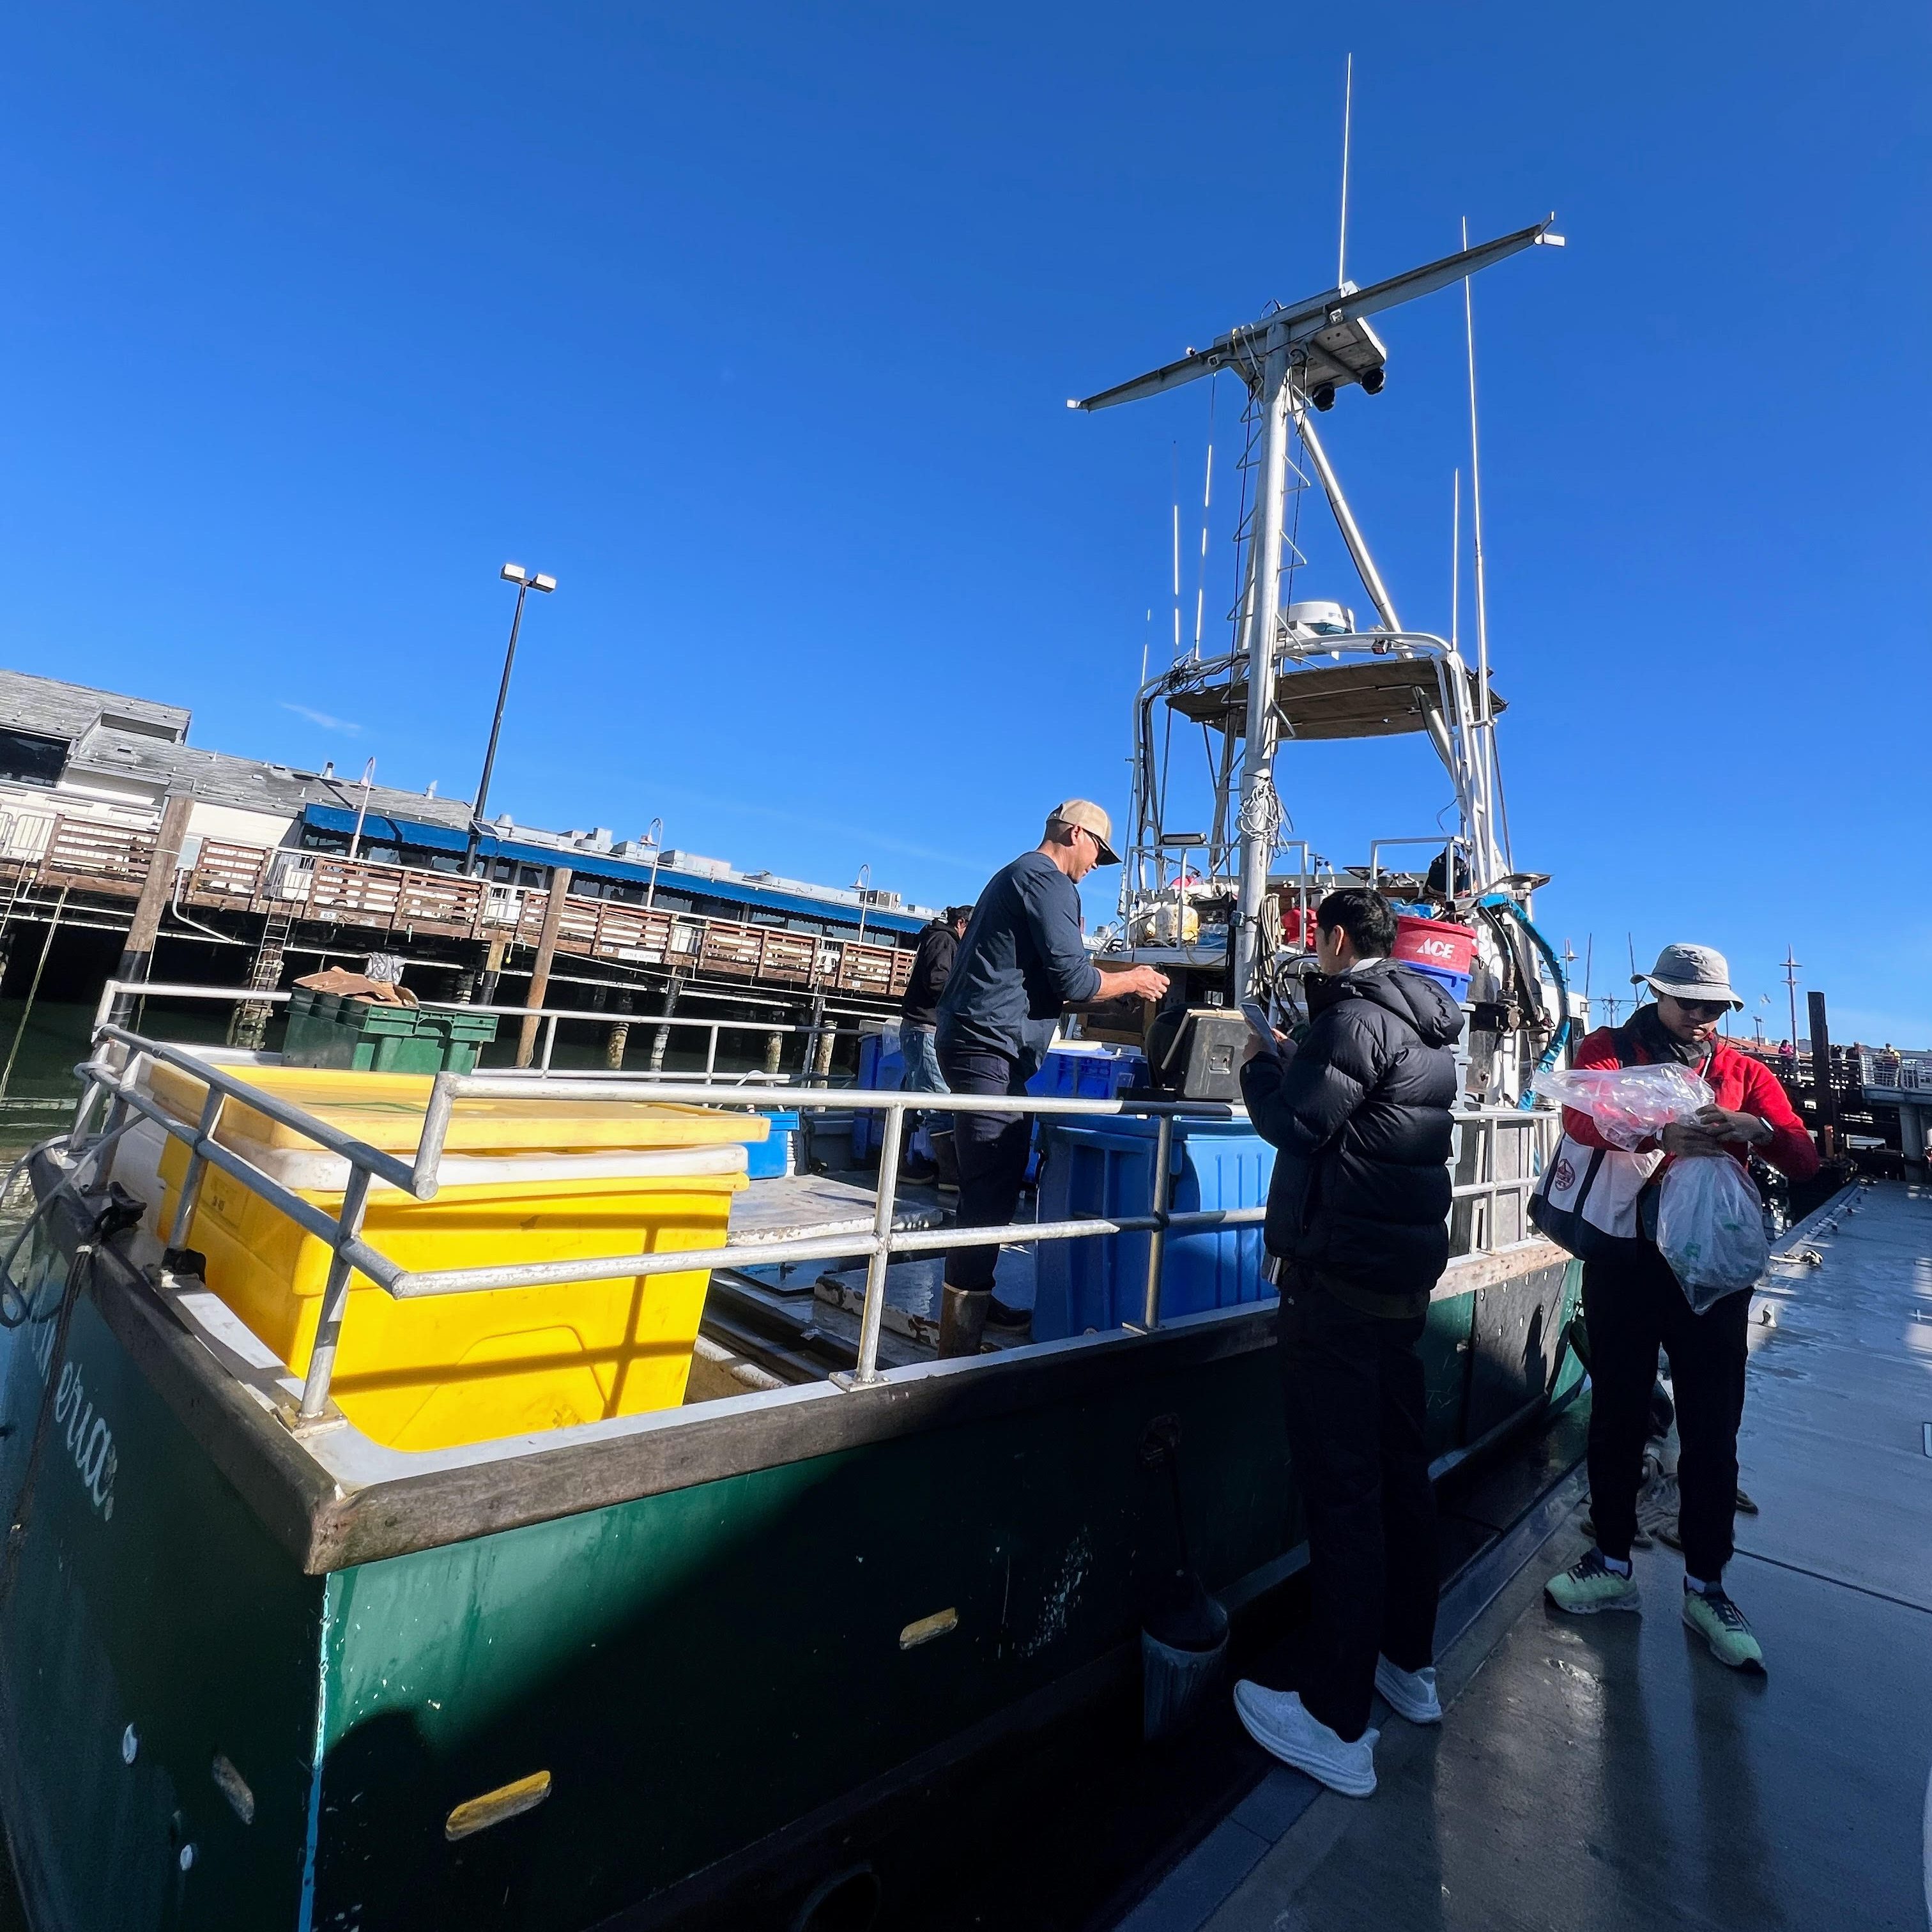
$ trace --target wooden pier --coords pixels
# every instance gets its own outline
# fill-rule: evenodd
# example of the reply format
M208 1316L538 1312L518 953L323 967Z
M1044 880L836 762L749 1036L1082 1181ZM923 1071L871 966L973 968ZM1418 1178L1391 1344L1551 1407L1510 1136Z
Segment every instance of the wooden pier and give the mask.
M548 890L315 852L206 839L176 880L171 910L223 921L218 937L244 944L277 935L290 951L319 943L331 949L406 949L434 941L441 964L458 965L452 951L473 945L502 959L508 948L539 948L552 896ZM914 956L906 949L568 892L554 928L557 954L629 968L656 968L683 979L809 995L838 994L893 1003L904 993ZM128 923L155 857L156 834L58 816L40 852L0 856L0 916L10 922L47 922L64 890L70 922L117 928ZM189 932L164 922L164 938Z

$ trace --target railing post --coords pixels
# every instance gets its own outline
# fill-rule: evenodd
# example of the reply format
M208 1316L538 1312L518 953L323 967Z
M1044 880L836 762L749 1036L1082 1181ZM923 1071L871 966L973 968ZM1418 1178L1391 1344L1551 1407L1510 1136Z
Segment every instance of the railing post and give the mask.
M76 1114L74 1124L68 1137L67 1150L70 1155L79 1155L85 1141L86 1125L96 1101L104 1090L104 1083L98 1078L88 1080Z
M904 1118L904 1108L896 1101L887 1110L883 1130L874 1226L875 1246L868 1257L865 1301L862 1316L856 1368L853 1380L854 1385L871 1383L878 1378L877 1364L889 1259L889 1244L896 1205L896 1186Z
M714 1020L710 1026L707 1054L704 1072L706 1079L710 1081L714 1076L719 1041L721 1022Z
M1150 1233L1142 1326L1150 1333L1158 1328L1165 1242L1165 1218L1168 1211L1170 1192L1169 1176L1173 1142L1173 1116L1164 1112L1157 1117L1154 1173L1151 1183L1150 1211L1158 1218L1156 1226Z
M548 1016L540 1064L542 1070L546 1072L550 1070L559 1021L559 1016L553 1012Z
M360 1236L371 1175L359 1166L352 1166L338 1227L338 1240L321 1304L318 1326L298 1409L299 1420L311 1424L320 1420L326 1409L352 1270L343 1249L347 1242Z
M172 1250L184 1248L198 1206L199 1198L208 1163L199 1143L212 1137L225 1096L212 1086L207 1094L199 1120L196 1144L190 1147L189 1162L180 1190L167 1244Z

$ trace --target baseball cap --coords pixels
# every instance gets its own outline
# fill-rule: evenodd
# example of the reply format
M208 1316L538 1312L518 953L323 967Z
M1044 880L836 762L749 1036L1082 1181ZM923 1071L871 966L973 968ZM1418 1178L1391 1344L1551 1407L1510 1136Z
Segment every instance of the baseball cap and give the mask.
M1120 860L1111 845L1112 828L1110 816L1097 804L1086 800L1072 798L1052 808L1048 815L1048 825L1056 823L1085 830L1096 838L1101 863L1118 864Z
M1633 985L1647 984L1655 992L1675 998L1700 1002L1726 1002L1740 1010L1745 1004L1730 986L1728 966L1725 956L1712 947L1679 942L1664 946L1649 974L1632 976Z

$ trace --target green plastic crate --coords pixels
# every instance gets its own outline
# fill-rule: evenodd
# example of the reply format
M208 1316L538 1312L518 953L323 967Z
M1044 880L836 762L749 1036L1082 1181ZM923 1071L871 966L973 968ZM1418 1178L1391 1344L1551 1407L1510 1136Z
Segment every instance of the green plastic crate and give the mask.
M290 1004L284 1052L289 1064L314 1067L432 1074L440 1071L473 1071L482 1048L496 1038L496 1016L457 1011L433 1011L296 988Z

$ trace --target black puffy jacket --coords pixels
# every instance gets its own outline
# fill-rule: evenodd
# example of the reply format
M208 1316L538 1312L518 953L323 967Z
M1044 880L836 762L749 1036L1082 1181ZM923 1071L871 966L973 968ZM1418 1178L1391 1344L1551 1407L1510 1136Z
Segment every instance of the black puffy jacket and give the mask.
M1264 1231L1268 1249L1372 1296L1420 1306L1447 1264L1451 1181L1448 1170L1457 1076L1449 1048L1462 1031L1462 1015L1446 992L1432 980L1388 961L1310 982L1310 1026L1292 1061L1257 1054L1243 1070L1244 1095L1256 1131L1278 1150Z

